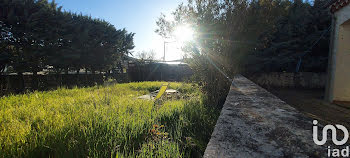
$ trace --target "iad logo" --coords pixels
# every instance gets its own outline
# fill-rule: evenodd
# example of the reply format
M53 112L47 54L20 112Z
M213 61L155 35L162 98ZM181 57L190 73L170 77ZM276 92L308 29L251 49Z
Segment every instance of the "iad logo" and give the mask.
M314 126L313 127L313 140L315 144L320 145L324 145L327 141L327 134L329 130L330 130L333 143L336 145L343 145L347 142L349 137L349 133L347 129L342 125L338 125L338 124L334 126L332 125L326 125L322 130L322 140L318 140L318 126L317 128L318 121L316 120L313 121ZM349 146L344 147L346 148L340 149L336 148L332 149L329 145L327 148L328 157L349 157ZM341 131L344 135L343 139L339 141L337 138L337 129Z
M317 126L318 122L317 120L313 120L313 125L314 123L313 130L313 141L318 145L323 145L326 143L327 139L327 134L328 130L331 130L331 134L333 143L336 145L343 145L347 142L349 137L349 133L347 129L342 125L335 125L335 127L332 125L327 125L323 128L322 133L322 140L318 140L318 128ZM337 131L336 127L344 133L344 138L340 141L337 140Z

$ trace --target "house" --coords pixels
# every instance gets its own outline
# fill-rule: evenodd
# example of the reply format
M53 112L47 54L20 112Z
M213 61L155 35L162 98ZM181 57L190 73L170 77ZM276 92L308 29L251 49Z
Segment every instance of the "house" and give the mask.
M350 102L350 0L331 0L328 6L332 14L332 24L331 39L329 56L328 67L328 77L326 86L326 90L325 99L330 102Z

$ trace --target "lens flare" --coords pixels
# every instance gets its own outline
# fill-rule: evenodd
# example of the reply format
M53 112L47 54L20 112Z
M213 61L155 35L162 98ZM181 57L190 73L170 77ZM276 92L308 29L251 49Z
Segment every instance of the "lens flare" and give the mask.
M183 25L176 27L174 31L174 35L176 39L176 41L182 43L187 42L193 40L193 36L194 32L188 25Z

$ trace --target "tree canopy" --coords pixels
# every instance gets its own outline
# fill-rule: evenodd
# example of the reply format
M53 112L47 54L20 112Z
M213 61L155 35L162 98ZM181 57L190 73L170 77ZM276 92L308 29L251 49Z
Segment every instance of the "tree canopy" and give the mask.
M72 70L79 70L83 68L94 72L95 70L104 71L111 70L121 58L121 56L129 54L134 47L133 38L135 33L129 33L124 29L117 29L109 23L101 19L95 19L90 16L63 11L54 1L50 2L46 0L2 0L0 3L0 25L1 29L0 44L0 71L11 65L17 73L30 72L36 73L50 66L57 72Z
M317 0L312 3L305 1L297 0L293 1L285 0L215 0L189 0L187 5L182 4L173 12L174 20L169 22L163 14L157 22L159 28L155 31L164 37L169 37L176 26L184 24L189 24L193 26L197 32L196 46L219 63L224 64L226 69L239 72L252 71L294 71L300 57L306 62L302 65L302 71L325 71L328 51L329 31L331 19L327 10L323 8L327 0ZM185 50L192 52L190 48ZM313 44L317 41L317 45Z
M220 93L216 89L224 89L226 80L213 65L208 59L212 60L219 68L228 74L241 73L248 73L280 71L295 72L297 68L301 71L305 71L322 72L326 70L331 19L327 10L322 7L328 0L316 0L312 3L300 0L291 1L287 0L188 0L187 4L180 4L176 10L172 14L174 20L170 21L162 14L156 24L160 27L155 31L165 38L171 36L171 32L178 26L184 24L192 26L195 31L196 38L193 42L189 42L184 48L185 51L191 54L193 58L187 62L189 62L196 75L196 79L203 83L209 93L216 93L212 99L214 100L220 96L225 96L226 92ZM200 54L196 53L196 49L200 50Z

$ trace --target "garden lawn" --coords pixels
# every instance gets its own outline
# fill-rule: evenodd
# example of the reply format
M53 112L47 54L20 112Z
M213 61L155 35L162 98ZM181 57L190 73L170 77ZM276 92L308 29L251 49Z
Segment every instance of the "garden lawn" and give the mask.
M8 96L0 98L0 157L199 157L203 154L219 114L218 110L213 109L206 105L206 97L200 92L199 87L193 84L177 83L171 83L169 88L179 90L183 96L179 99L163 99L159 101L137 99L137 97L159 89L163 82L140 82L138 83L117 84L103 87L99 86L88 88L59 89L54 91L42 92L36 92L25 94Z

